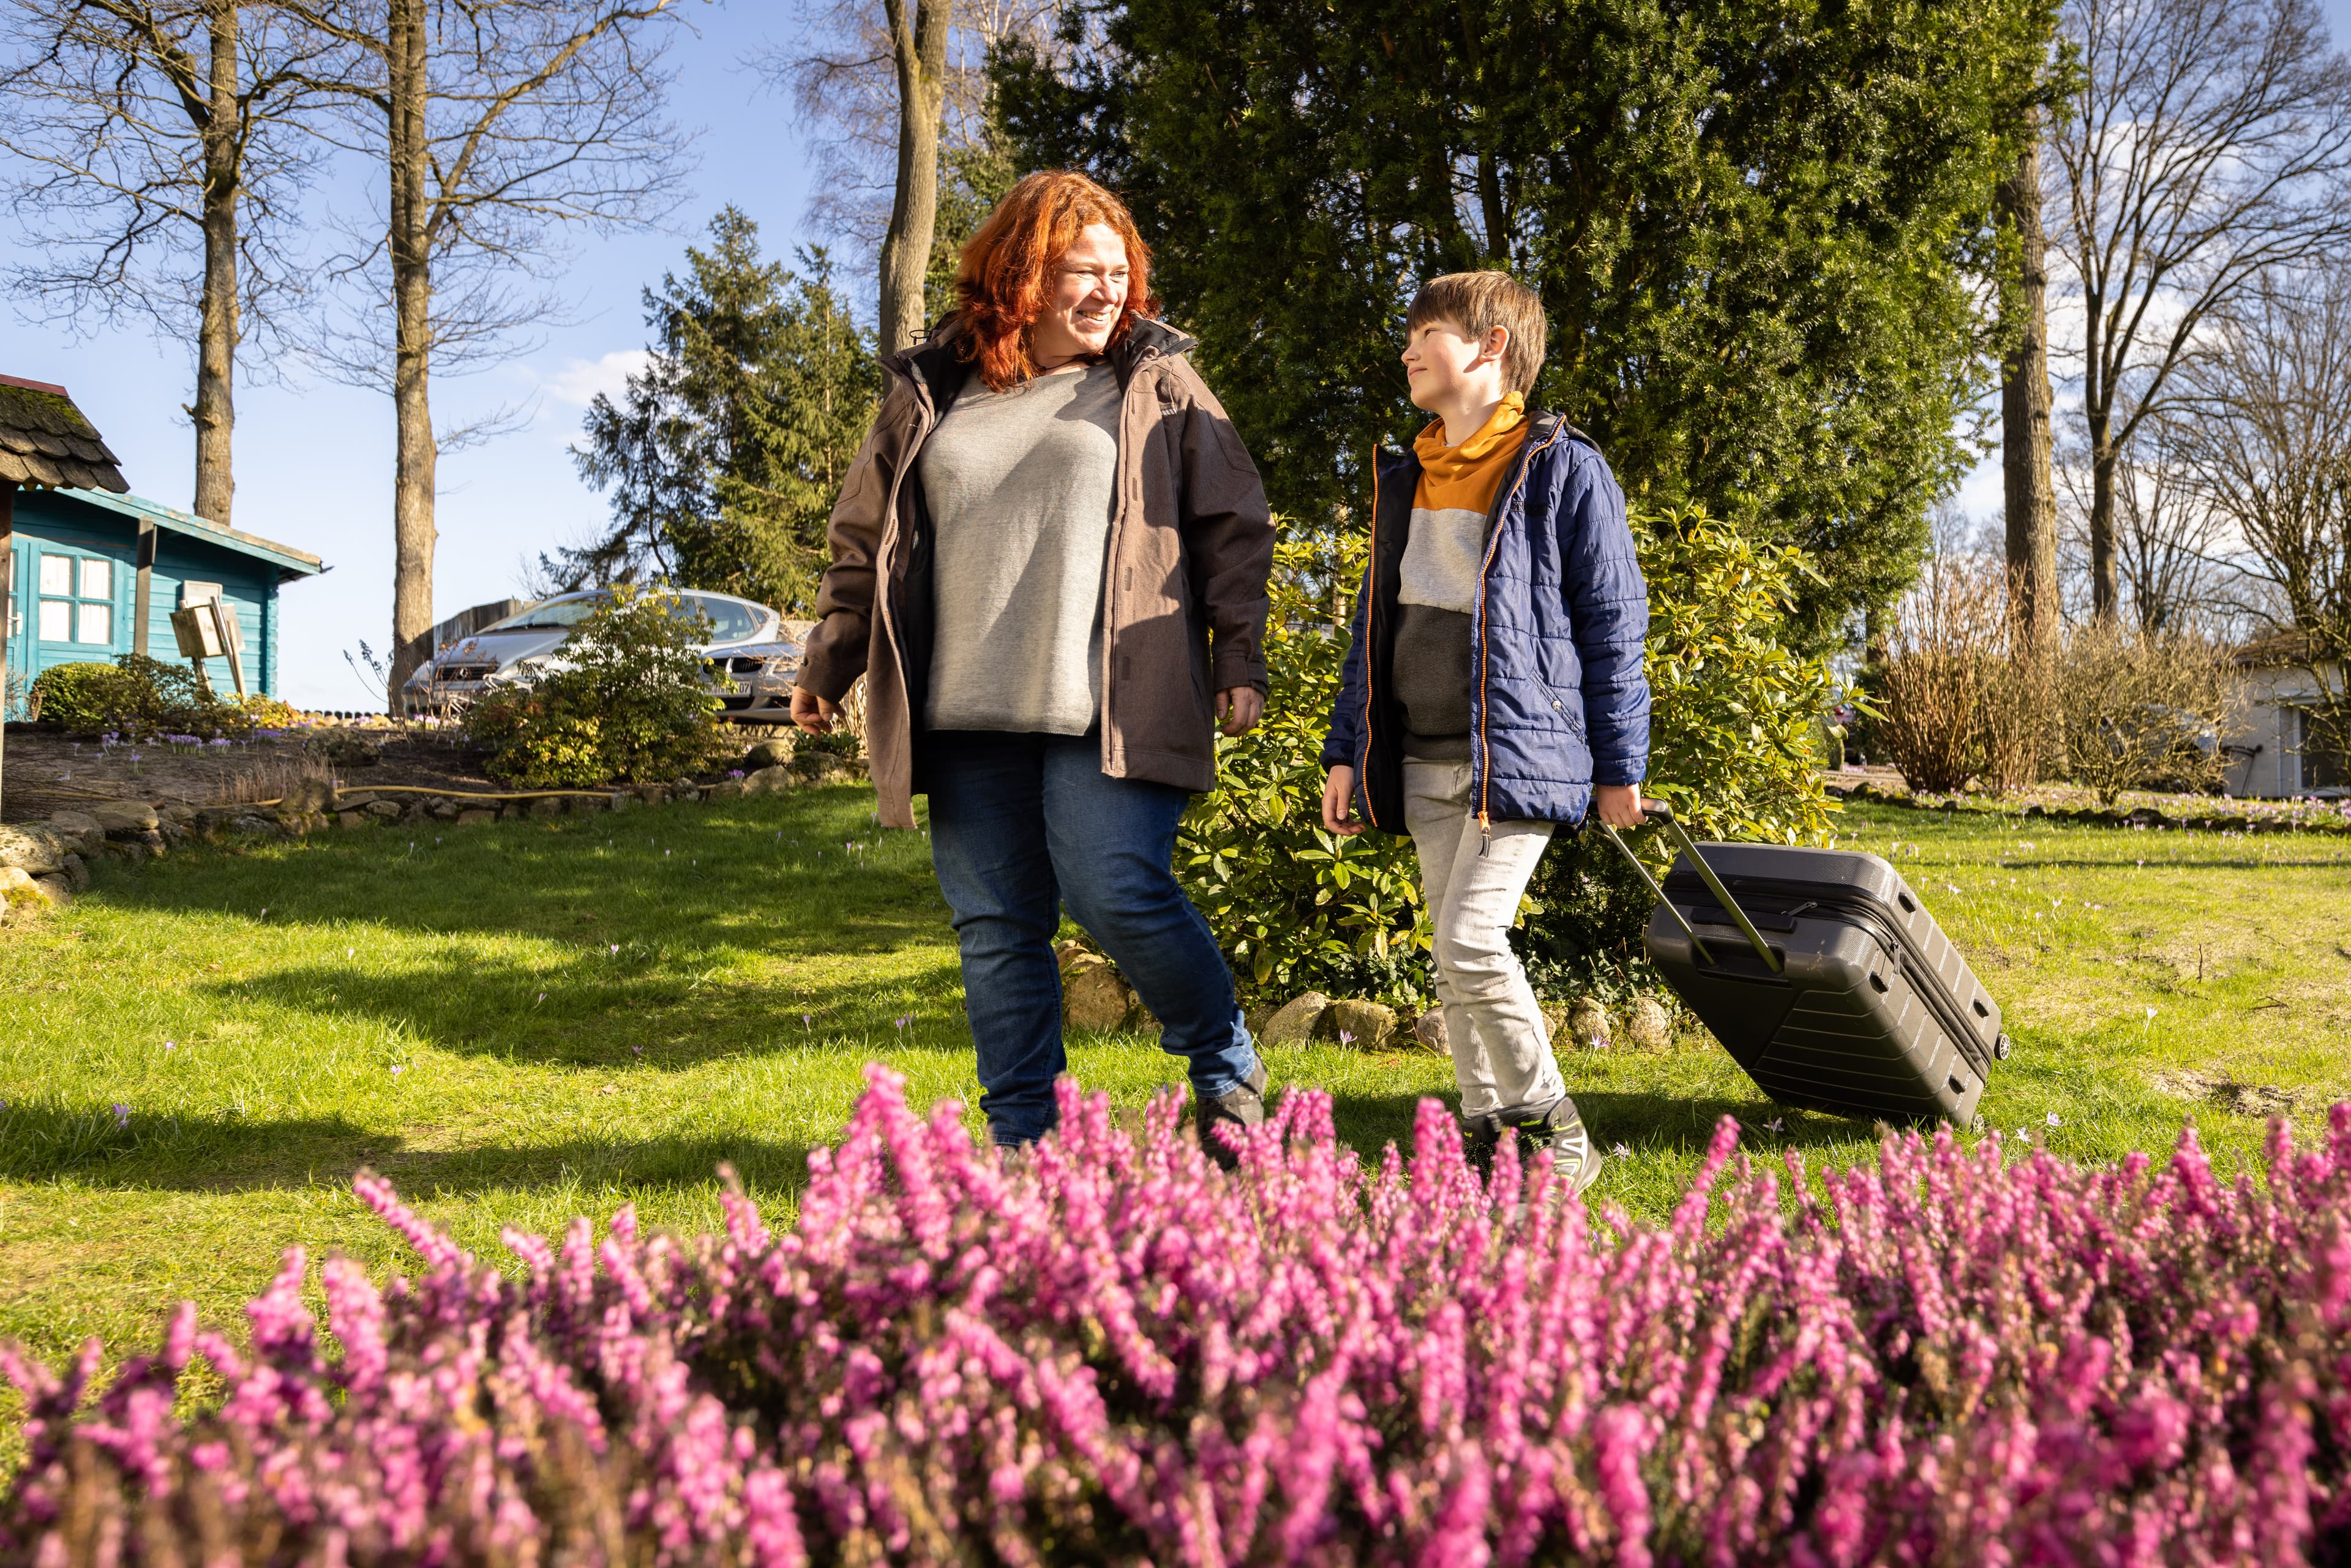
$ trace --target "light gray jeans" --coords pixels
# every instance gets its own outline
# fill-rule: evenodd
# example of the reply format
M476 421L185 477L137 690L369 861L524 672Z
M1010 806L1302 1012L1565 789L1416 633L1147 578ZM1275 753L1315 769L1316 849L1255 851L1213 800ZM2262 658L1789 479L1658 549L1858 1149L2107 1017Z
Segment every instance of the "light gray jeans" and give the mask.
M1500 821L1490 824L1490 843L1481 833L1470 797L1470 763L1405 759L1405 818L1421 864L1424 893L1433 923L1436 981L1465 1117L1551 1103L1565 1093L1541 1009L1508 938L1525 889L1554 831L1552 822Z

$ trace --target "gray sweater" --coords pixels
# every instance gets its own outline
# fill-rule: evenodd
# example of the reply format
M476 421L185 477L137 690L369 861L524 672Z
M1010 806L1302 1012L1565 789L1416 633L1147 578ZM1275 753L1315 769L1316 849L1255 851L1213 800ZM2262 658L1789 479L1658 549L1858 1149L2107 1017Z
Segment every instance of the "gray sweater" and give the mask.
M1042 375L999 393L969 381L922 448L915 466L934 529L935 628L925 720L931 728L1082 735L1096 723L1100 706L1102 579L1116 486L1121 390L1114 368L1100 361L1085 370Z

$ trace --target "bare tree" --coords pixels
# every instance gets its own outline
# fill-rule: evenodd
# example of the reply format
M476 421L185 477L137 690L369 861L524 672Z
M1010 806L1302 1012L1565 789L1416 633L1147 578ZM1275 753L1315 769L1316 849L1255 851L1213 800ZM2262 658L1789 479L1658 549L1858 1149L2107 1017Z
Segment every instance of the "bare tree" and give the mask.
M2207 319L2229 308L2268 272L2335 253L2351 240L2351 204L2344 194L2351 166L2351 67L2330 47L2318 0L2068 0L2063 24L2081 65L2071 106L2053 134L2053 202L2062 214L2053 239L2084 312L2082 408L2090 466L2087 517L2093 612L2105 622L2117 615L2116 483L2123 454L2145 423L2163 415L2176 372Z
M11 61L0 73L0 145L20 166L9 190L14 209L34 240L6 270L14 291L80 325L141 317L164 336L193 343L195 360L193 510L224 525L232 521L234 387L237 348L248 334L269 326L275 307L303 291L288 239L316 151L303 126L322 106L311 74L329 44L266 5L227 0L11 0L5 16Z
M992 48L1012 37L1045 46L1056 0L834 0L804 12L801 40L764 55L759 67L790 93L805 124L824 130L817 148L821 175L810 215L820 226L876 251L879 258L880 341L885 352L916 340L939 304L926 298L925 272L936 273L934 255L943 159L987 148L994 132L987 65Z
M2048 371L2049 331L2046 301L2048 277L2040 133L2042 116L2037 109L2029 111L2025 145L1998 194L2002 213L2016 231L2021 272L2012 304L2015 341L2002 366L2001 385L2007 577L2018 598L2013 611L2027 647L2037 655L2054 649L2062 626L2056 576L2056 507L2052 469L2053 400Z
M2222 606L2218 589L2231 530L2182 463L2179 444L2193 433L2189 420L2176 413L2149 424L2116 466L2116 568L2124 600L2140 632L2147 633L2203 632L2212 630Z
M2351 432L2344 414L2351 405L2351 270L2340 265L2264 286L2221 321L2185 378L2183 400L2194 416L2181 422L2180 453L2207 504L2231 525L2242 549L2237 564L2255 590L2252 602L2273 604L2283 612L2289 660L2313 681L2312 719L2326 751L2351 751L2351 686L2346 686L2346 664L2351 664Z
M599 230L657 222L674 206L684 142L663 115L667 77L661 64L678 0L282 0L346 52L335 87L352 111L351 148L381 162L385 178L383 203L341 274L390 310L364 312L353 331L322 346L321 361L345 377L390 391L396 423L393 626L387 702L397 708L402 685L431 650L437 455L503 425L436 433L429 406L431 375L514 353L516 332L552 317L561 303L544 283L567 225Z

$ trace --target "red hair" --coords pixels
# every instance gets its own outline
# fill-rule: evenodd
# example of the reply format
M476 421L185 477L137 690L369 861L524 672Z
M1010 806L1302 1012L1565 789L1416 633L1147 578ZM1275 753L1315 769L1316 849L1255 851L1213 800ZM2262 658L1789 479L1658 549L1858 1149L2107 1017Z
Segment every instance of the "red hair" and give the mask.
M956 279L964 334L960 356L975 363L989 390L1001 392L1039 373L1029 349L1029 331L1047 308L1058 265L1087 225L1101 224L1114 229L1124 246L1130 272L1126 302L1108 342L1116 344L1138 317L1156 316L1159 303L1148 295L1149 254L1123 202L1091 179L1076 172L1052 171L1028 174L1002 199L961 251Z

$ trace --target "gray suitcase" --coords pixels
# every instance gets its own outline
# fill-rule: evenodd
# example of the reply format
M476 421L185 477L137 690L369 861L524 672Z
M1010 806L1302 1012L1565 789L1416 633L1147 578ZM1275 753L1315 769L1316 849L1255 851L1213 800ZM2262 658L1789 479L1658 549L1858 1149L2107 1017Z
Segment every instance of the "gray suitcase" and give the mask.
M1647 952L1667 980L1757 1084L1778 1103L1840 1114L1911 1123L1941 1118L1970 1127L1991 1065L2011 1051L1997 1007L1920 900L1888 862L1875 855L1845 851L1728 842L1694 844L1665 807L1643 803L1682 847L1661 888L1612 830L1604 828L1659 900L1645 936Z

